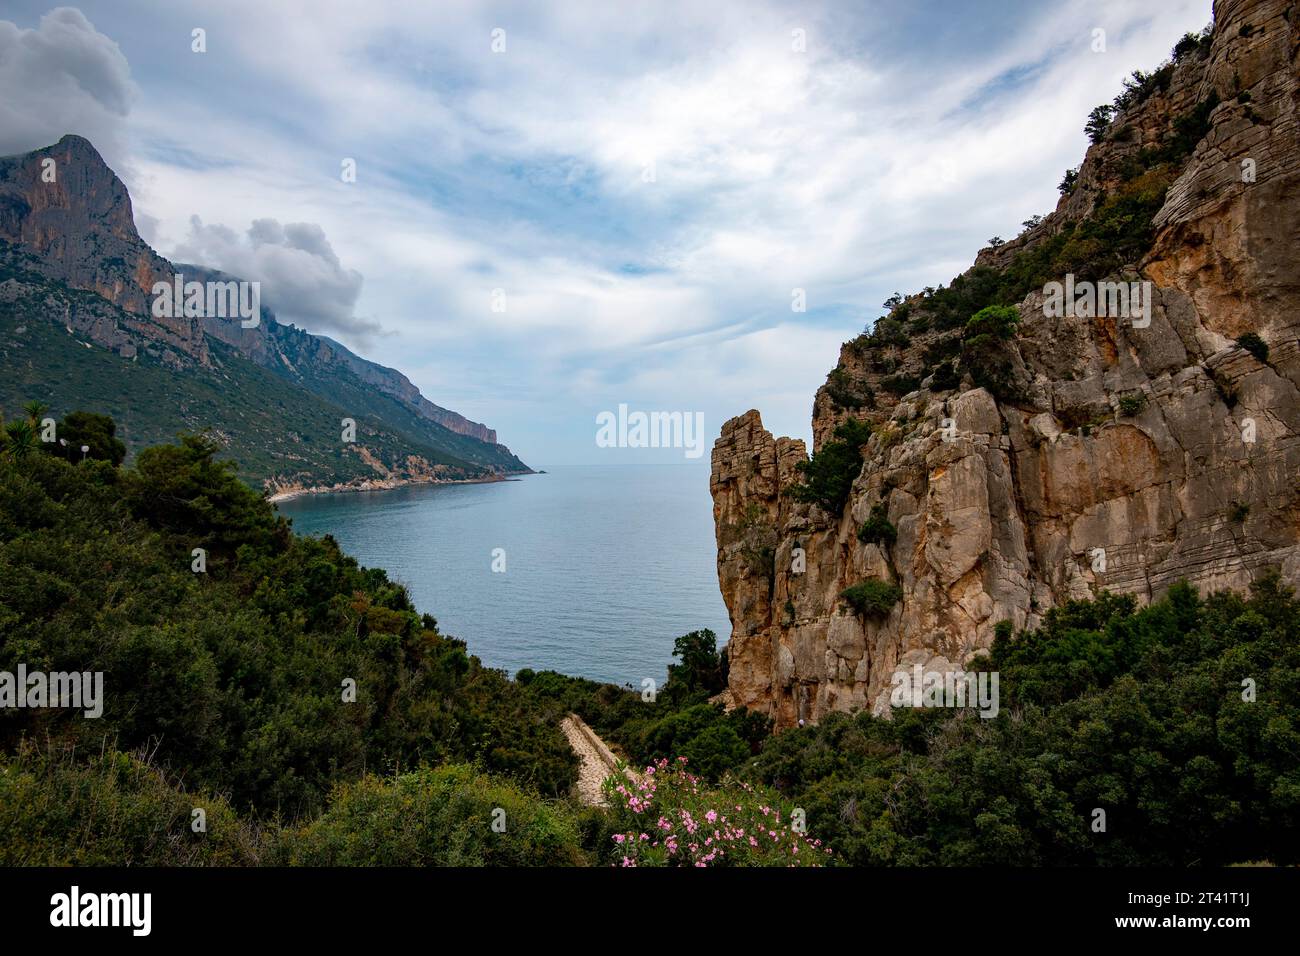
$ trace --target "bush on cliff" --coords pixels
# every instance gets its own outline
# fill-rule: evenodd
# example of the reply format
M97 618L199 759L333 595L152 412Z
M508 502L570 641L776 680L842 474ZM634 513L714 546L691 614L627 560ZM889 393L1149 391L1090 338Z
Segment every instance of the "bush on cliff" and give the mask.
M811 459L797 465L803 481L790 489L790 495L797 501L816 504L833 517L838 517L848 499L853 483L861 472L863 459L861 449L871 436L871 427L869 423L850 418L836 427L832 440L826 442Z
M872 543L886 547L892 546L897 538L897 530L888 519L886 506L882 503L878 503L873 506L869 517L860 528L858 534L858 539L865 543Z
M844 589L839 596L858 614L868 617L882 617L887 616L903 595L900 586L877 579L868 579Z

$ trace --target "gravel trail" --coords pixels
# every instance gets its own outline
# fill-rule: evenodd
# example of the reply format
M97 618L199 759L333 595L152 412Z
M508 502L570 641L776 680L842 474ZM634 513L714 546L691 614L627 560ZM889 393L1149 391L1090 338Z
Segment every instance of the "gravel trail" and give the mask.
M601 740L598 746L593 740L599 741L599 737L574 713L561 720L561 728L581 762L577 786L577 795L582 803L593 806L608 806L601 790L601 784L605 778L617 772L612 760L612 755Z

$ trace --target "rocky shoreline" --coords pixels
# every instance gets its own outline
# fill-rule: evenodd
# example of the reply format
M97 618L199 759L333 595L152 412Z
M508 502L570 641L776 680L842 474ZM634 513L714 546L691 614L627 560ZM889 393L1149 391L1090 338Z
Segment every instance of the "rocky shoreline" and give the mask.
M534 474L539 472L530 471L511 472L479 478L463 479L407 478L368 479L356 484L339 483L331 486L314 486L278 491L267 496L267 500L272 503L278 503L310 495L371 491L384 491L412 485L443 485L493 483L501 481L517 480L519 476Z

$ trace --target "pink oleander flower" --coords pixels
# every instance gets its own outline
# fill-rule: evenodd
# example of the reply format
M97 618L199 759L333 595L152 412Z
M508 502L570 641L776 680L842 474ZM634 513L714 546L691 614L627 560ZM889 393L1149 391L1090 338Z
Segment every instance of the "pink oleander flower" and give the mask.
M710 823L716 822L718 818L718 814L713 810L708 810L705 815L706 820Z

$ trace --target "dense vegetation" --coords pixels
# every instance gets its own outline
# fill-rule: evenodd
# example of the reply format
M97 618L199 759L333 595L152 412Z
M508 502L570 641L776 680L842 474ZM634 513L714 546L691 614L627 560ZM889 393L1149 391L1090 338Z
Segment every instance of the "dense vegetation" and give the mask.
M353 446L341 442L341 420L347 416L357 421L357 439L380 460L395 465L414 453L458 478L480 475L486 466L518 471L524 466L506 452L443 428L340 368L326 378L305 355L297 370L262 368L215 339L208 338L213 367L177 369L147 348L130 360L86 341L48 317L65 311L128 327L138 322L93 292L71 289L29 270L18 248L0 241L0 282L16 279L20 296L0 308L0 408L14 413L26 399L39 398L59 417L79 406L93 408L111 416L130 452L174 439L176 433L209 427L222 438L222 456L238 462L240 477L258 485L272 475L321 485L377 476ZM310 351L305 332L279 330L282 348Z
M968 711L900 708L889 722L866 715L832 715L814 727L796 728L771 738L751 768L751 778L776 787L787 800L806 809L808 826L848 863L905 865L1062 864L1211 866L1258 860L1295 864L1300 860L1300 604L1274 577L1263 577L1248 599L1228 592L1202 601L1187 585L1175 586L1165 599L1139 611L1130 596L1071 603L1049 612L1042 628L1013 637L1004 625L987 661L973 666L1000 673L1001 710L992 720ZM1092 829L1098 808L1106 812L1105 832Z
M686 758L692 771L712 783L756 754L771 731L771 720L746 710L725 711L723 706L709 701L726 688L726 654L716 649L716 636L709 629L678 637L673 652L680 663L671 666L668 684L652 692L617 687L547 671L542 672L522 671L516 677L534 696L562 703L564 709L577 713L607 741L621 749L634 766L643 767L665 759Z
M89 721L63 710L7 710L0 714L0 743L11 752L22 738L75 743L98 750L105 739L124 751L147 747L163 768L183 773L188 785L224 792L237 810L296 817L318 811L336 780L433 761L475 760L488 770L509 773L545 794L564 793L574 778L575 759L555 725L558 714L542 709L501 673L482 667L461 642L440 633L433 618L415 612L406 591L379 570L361 568L329 539L298 538L260 495L238 480L207 436L188 435L179 444L142 450L130 471L93 458L77 465L6 438L0 484L0 667L103 672L108 690L103 718ZM345 681L356 681L355 703L345 701Z
M1214 864L1261 859L1295 864L1300 806L1300 602L1273 577L1262 577L1249 598L1226 593L1203 600L1182 584L1149 608L1111 595L1054 609L1039 630L1016 635L1004 624L983 668L1001 673L1000 713L990 720L968 711L899 709L891 720L845 713L773 736L767 718L710 702L726 685L727 659L708 630L678 637L668 681L660 688L622 688L548 672L521 671L513 681L479 663L381 571L360 568L330 541L301 538L231 472L204 435L144 451L129 470L111 463L117 449L101 441L84 462L67 460L20 422L0 438L0 669L101 670L107 691L102 719L60 709L6 709L0 713L0 864L166 864L765 865L780 862L878 864ZM576 762L557 725L569 710L580 714L636 767L656 767L638 783L609 784L610 809L580 807L569 797ZM887 613L889 584L866 581L862 613ZM112 436L107 423L77 418L88 432ZM1091 827L1098 809L1106 811L1106 831ZM356 680L356 702L346 701L346 680Z

